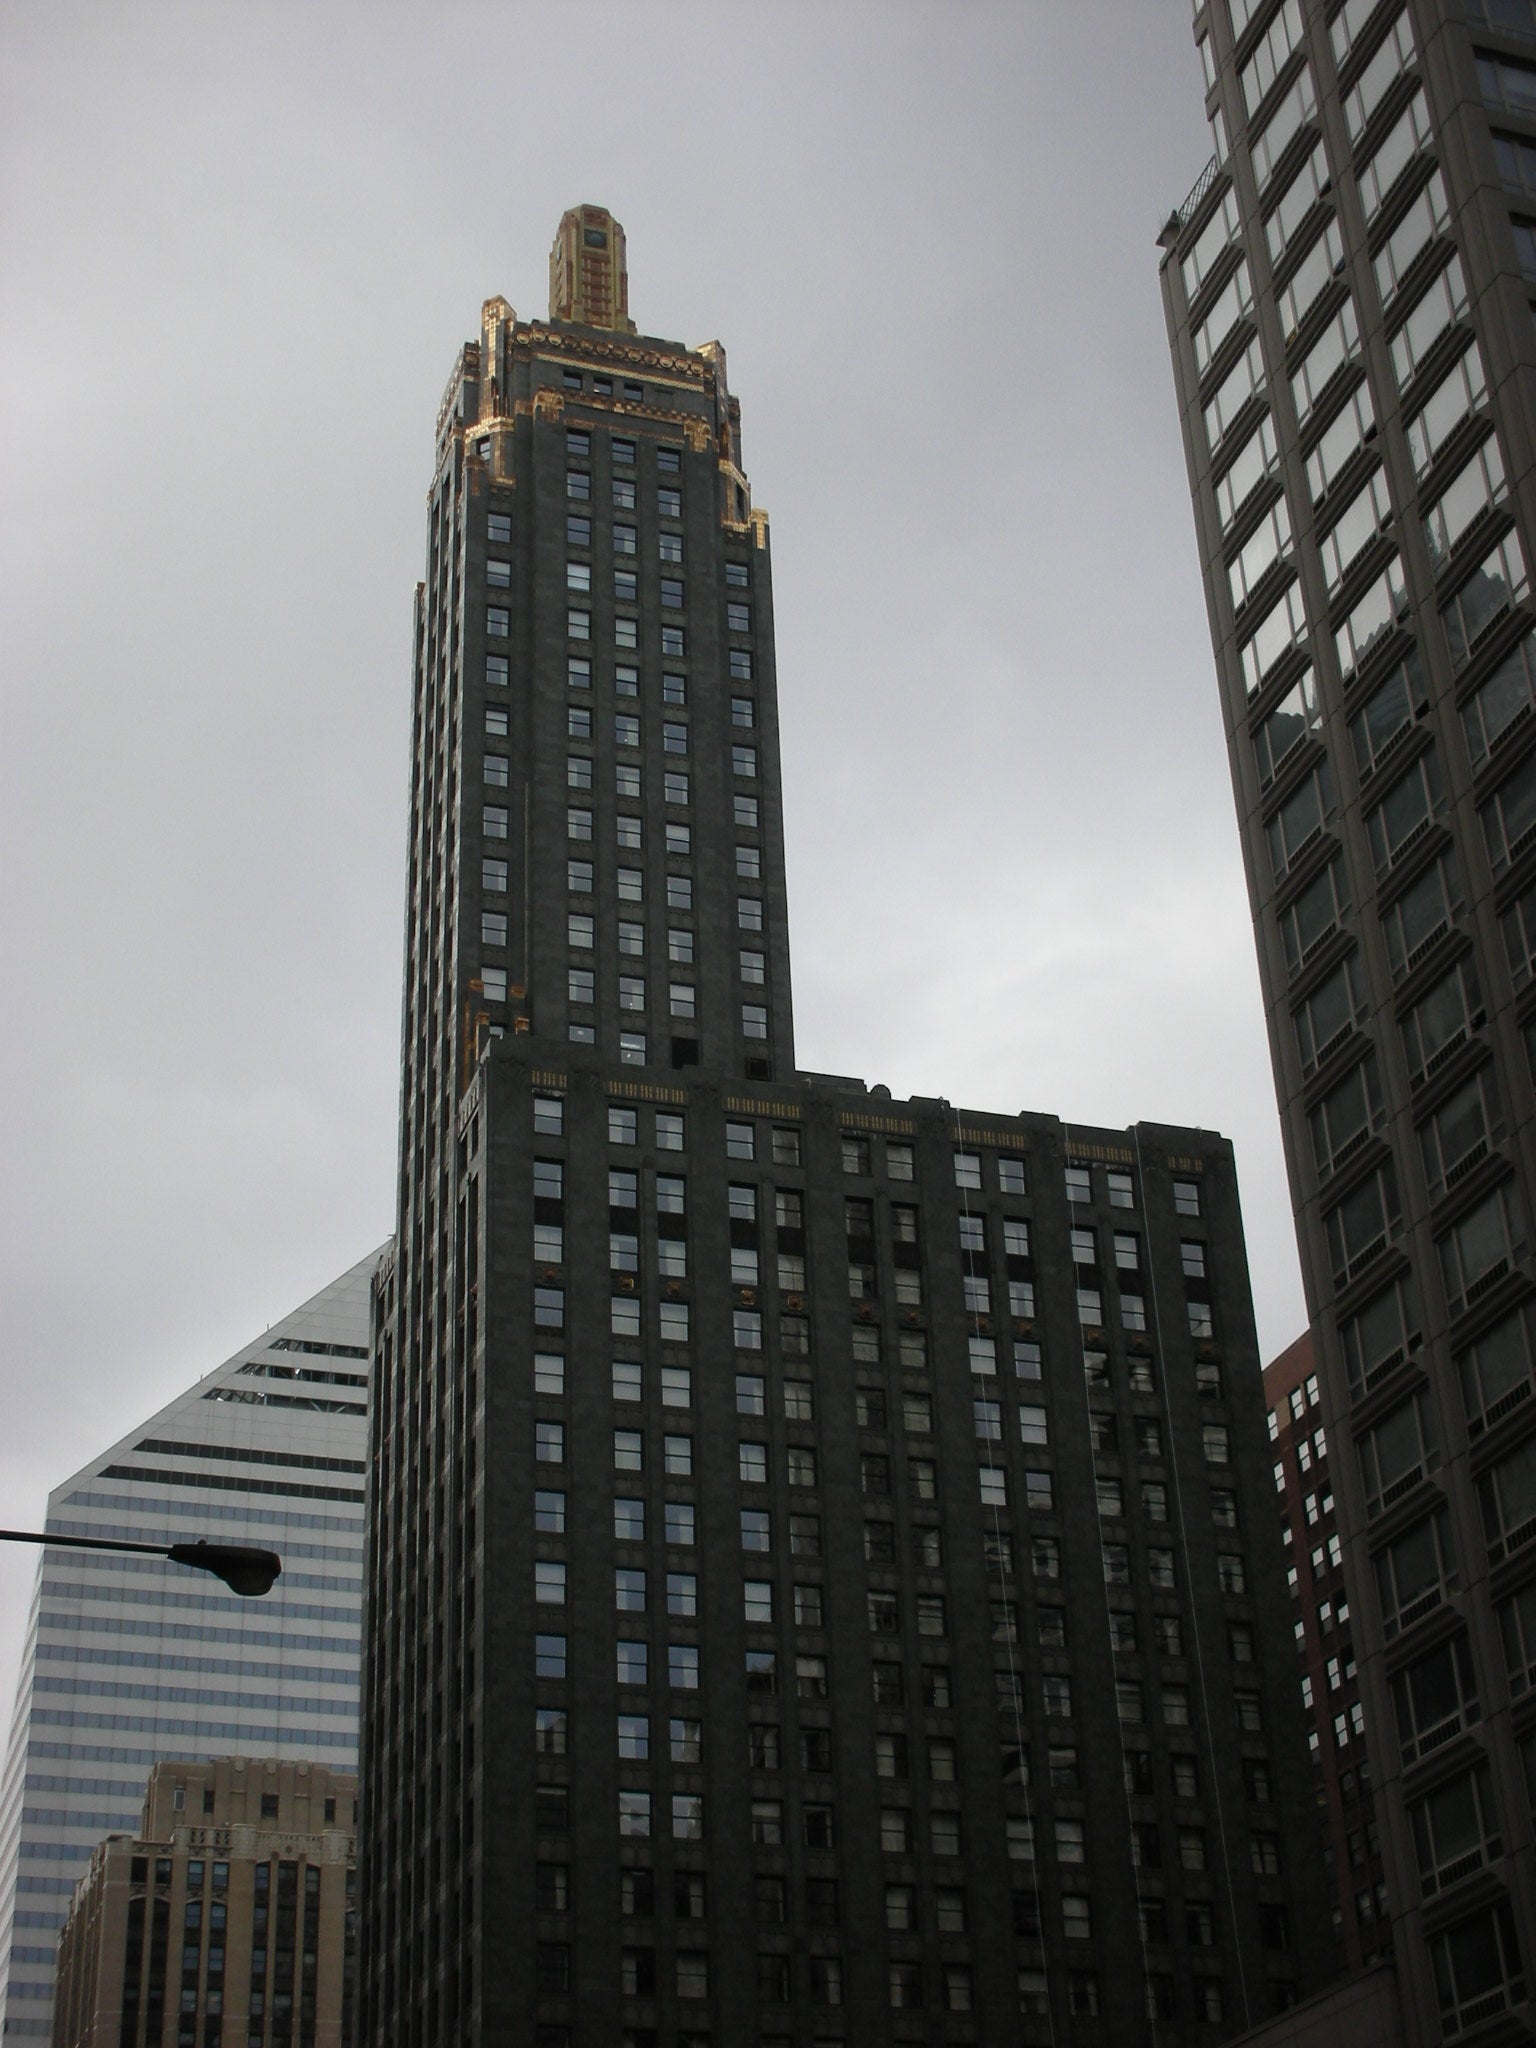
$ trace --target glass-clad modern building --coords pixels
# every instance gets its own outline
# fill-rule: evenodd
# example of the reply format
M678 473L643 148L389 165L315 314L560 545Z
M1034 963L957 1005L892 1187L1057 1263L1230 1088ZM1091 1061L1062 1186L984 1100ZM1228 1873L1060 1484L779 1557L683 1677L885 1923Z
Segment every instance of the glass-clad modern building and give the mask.
M285 1567L271 1595L242 1600L206 1573L149 1557L65 1548L42 1549L0 1798L0 2027L6 2039L49 2039L56 1941L73 1889L105 1833L136 1830L151 1766L164 1759L204 1760L231 1754L316 1761L339 1773L356 1770L364 1472L367 1453L369 1288L381 1254L372 1253L49 1494L47 1531L167 1544L200 1538L276 1549Z

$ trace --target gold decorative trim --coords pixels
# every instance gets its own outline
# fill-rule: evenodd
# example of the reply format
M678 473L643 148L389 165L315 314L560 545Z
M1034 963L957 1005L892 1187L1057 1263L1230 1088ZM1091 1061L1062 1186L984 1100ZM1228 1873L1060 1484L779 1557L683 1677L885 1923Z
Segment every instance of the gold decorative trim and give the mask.
M861 1133L876 1133L903 1136L916 1136L916 1124L909 1119L874 1115L858 1110L839 1111L839 1122L846 1129Z
M684 1105L688 1099L684 1090L652 1084L614 1080L607 1085L607 1094L644 1101Z
M677 377L682 371L688 379L704 383L707 373L703 361L691 349L677 355L618 340L603 346L600 360L593 360L593 345L587 337L567 336L540 323L519 324L515 334L516 344L529 348L546 348L559 355L584 356L586 367L598 367L611 362L626 363Z

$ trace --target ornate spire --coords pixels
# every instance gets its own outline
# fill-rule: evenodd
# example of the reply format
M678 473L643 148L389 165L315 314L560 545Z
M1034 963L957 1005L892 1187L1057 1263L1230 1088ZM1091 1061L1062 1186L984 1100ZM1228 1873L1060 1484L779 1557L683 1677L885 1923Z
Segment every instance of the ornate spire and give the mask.
M635 332L634 322L628 317L626 247L623 228L604 207L584 205L566 211L560 223L550 256L550 319L630 333Z

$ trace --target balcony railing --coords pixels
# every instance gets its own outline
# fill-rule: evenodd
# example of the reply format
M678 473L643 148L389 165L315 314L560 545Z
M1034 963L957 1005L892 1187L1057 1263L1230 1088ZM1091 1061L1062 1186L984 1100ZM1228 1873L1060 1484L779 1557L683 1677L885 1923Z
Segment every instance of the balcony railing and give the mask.
M1189 222L1215 181L1219 167L1217 158L1214 153L1183 202L1175 211L1181 229Z

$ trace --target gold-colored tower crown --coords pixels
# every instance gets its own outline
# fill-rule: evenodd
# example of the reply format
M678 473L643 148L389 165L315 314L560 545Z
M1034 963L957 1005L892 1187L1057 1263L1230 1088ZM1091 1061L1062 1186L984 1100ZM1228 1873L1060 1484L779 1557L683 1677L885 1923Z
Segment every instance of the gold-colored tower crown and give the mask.
M623 228L604 207L584 205L568 210L561 219L550 255L550 319L630 333L637 331L628 314L626 248Z

